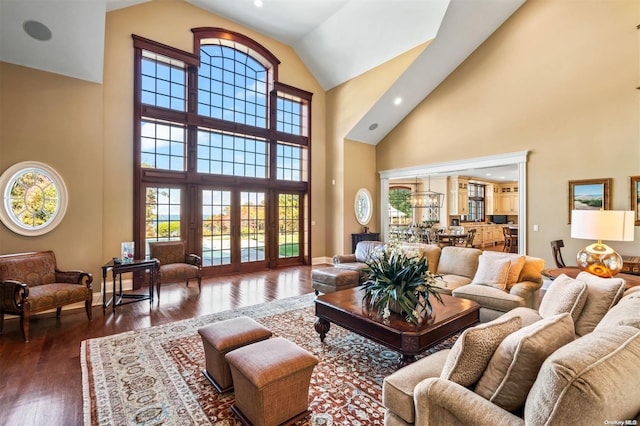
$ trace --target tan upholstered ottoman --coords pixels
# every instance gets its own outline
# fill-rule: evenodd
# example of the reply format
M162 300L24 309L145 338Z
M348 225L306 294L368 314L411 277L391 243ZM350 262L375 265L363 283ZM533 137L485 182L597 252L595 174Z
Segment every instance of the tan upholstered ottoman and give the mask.
M226 358L231 370L235 389L235 403L232 409L240 418L244 424L252 424L256 426L270 426L301 419L309 415L308 406L308 398L311 375L319 359L290 341L280 337L276 337L246 346L227 353Z
M270 338L273 333L250 317L243 316L217 322L201 328L198 331L202 339L205 354L206 368L202 372L214 386L218 392L222 393L231 390L233 386L231 373L225 358L226 353L233 350L246 345Z
M311 274L312 282L312 286L315 290L316 295L320 292L325 293L329 293L341 290L355 287L359 285L359 280L360 272L356 270L343 268L327 267L312 270Z

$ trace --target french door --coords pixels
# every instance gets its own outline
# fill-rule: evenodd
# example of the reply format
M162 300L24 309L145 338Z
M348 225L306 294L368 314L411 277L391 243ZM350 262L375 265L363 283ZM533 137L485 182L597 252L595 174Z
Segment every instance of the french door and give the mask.
M180 187L146 187L146 242L179 239L185 239L190 251L202 256L203 275L209 275L221 273L243 272L304 262L303 213L303 194L259 190L208 186L188 191Z

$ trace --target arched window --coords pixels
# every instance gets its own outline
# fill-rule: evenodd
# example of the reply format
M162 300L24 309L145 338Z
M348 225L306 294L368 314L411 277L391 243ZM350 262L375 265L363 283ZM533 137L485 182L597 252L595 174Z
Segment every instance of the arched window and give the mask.
M147 241L186 239L189 250L202 255L205 273L238 271L250 268L310 262L309 222L310 119L311 93L278 82L278 59L260 44L241 34L217 28L197 28L192 30L194 37L194 53L185 52L133 35L136 55L135 110L136 129L134 174L137 180L135 195L135 247L145 249Z

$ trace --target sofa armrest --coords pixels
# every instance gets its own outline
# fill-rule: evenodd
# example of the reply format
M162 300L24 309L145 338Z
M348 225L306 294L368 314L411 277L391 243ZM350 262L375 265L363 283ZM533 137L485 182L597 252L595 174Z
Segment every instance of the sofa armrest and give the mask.
M333 264L348 263L356 263L357 261L355 254L350 254L348 255L335 255L332 260L333 260Z
M493 425L524 425L524 420L494 404L470 390L454 382L438 378L427 378L418 384L414 391L414 397L416 426L423 426L438 424L474 426Z
M515 284L510 289L509 293L516 296L519 296L526 300L534 293L540 289L542 285L542 282L527 281L523 281Z
M29 294L29 289L27 284L13 280L6 280L1 282L0 283L0 310L7 313L19 313L24 303L27 299Z
M201 261L201 257L195 254L186 254L185 257L185 263L191 264L196 266L201 267L202 262Z
M58 270L56 267L55 272L55 278L56 282L60 283L83 284L89 289L92 288L91 284L93 280L92 274L77 270L64 271Z

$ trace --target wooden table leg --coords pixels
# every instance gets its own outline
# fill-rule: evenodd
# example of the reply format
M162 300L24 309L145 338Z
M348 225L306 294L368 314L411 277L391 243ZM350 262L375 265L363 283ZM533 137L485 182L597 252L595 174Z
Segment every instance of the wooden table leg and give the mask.
M318 318L316 322L314 324L314 329L319 333L321 342L323 342L327 332L329 331L330 327L330 322L327 321L321 318Z

